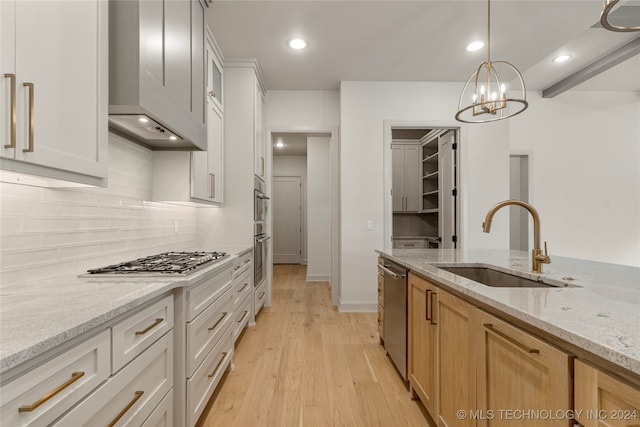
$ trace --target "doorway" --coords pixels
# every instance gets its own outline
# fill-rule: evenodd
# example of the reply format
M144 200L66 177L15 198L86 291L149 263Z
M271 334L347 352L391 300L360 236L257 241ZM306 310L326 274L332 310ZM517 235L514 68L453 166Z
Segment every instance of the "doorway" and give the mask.
M289 177L283 176L273 176L273 183L272 205L273 213L273 260L274 264L302 264L303 259L302 246L302 215L303 211L302 206L302 176L296 176Z
M442 126L409 124L396 124L385 121L385 184L389 186L386 200L385 217L391 212L391 223L385 222L391 226L387 242L394 248L430 248L453 249L458 247L459 235L458 227L459 210L458 195L459 175L458 166L459 128Z
M527 202L529 202L529 154L510 154L510 198ZM516 206L510 206L510 249L517 250L528 251L529 245L528 243L529 239L528 213L526 210Z

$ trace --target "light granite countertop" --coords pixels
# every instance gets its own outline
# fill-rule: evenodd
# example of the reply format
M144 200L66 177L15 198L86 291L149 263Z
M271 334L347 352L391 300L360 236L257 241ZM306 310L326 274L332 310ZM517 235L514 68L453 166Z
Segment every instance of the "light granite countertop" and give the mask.
M228 252L231 256L202 269L187 277L134 278L127 276L116 279L112 277L78 277L74 275L54 277L50 279L16 285L1 284L0 289L0 374L7 371L113 319L120 315L176 288L194 285L235 260L237 256L251 250L248 246L231 246L215 250Z
M505 288L489 287L438 268L463 264L478 267L488 267L530 278L539 278L537 274L530 273L530 254L522 251L496 250L396 249L375 251L428 279L433 280L450 289L497 311L522 321L580 349L612 363L640 377L640 268L553 256L551 264L543 265L542 281L559 287L531 288ZM568 276L575 280L565 280Z

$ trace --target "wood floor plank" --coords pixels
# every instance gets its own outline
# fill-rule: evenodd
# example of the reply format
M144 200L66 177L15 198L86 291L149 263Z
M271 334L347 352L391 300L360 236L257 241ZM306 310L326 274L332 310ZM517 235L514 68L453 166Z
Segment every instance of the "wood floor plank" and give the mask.
M331 288L328 282L306 282L306 267L297 265L275 265L272 288L272 306L263 308L257 318L256 326L246 329L236 344L234 359L234 369L226 374L208 408L199 421L198 427L359 427L388 426L429 427L418 403L411 400L407 387L379 344L377 332L377 315L373 313L340 313L331 303Z

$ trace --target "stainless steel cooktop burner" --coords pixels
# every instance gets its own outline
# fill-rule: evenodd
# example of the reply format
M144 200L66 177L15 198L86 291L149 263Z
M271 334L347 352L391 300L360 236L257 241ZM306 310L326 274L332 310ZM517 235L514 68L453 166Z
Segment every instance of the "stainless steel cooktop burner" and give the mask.
M214 261L219 260L229 255L224 252L167 252L150 256L101 268L86 271L91 275L103 274L114 275L137 274L168 275L185 274Z

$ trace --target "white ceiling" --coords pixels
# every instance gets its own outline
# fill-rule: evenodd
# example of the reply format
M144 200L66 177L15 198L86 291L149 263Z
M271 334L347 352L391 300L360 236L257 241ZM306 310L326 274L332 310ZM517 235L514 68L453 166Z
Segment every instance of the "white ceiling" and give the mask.
M485 0L341 1L323 0L273 1L215 0L208 10L207 21L226 59L257 58L268 90L313 90L339 89L339 81L464 81L486 57L486 48L474 53L465 52L466 44L477 39L486 39L487 23L487 4ZM639 36L639 32L617 33L592 26L598 23L603 0L494 0L491 4L491 60L508 60L523 72L528 89L542 90ZM635 60L628 60L616 67L615 78L602 77L585 83L579 87L585 90L640 90L640 69L636 54ZM304 51L294 51L287 47L288 40L296 36L304 37L310 44ZM573 53L572 59L563 65L551 64L552 56L565 50ZM623 0L627 9L640 10L637 0Z

